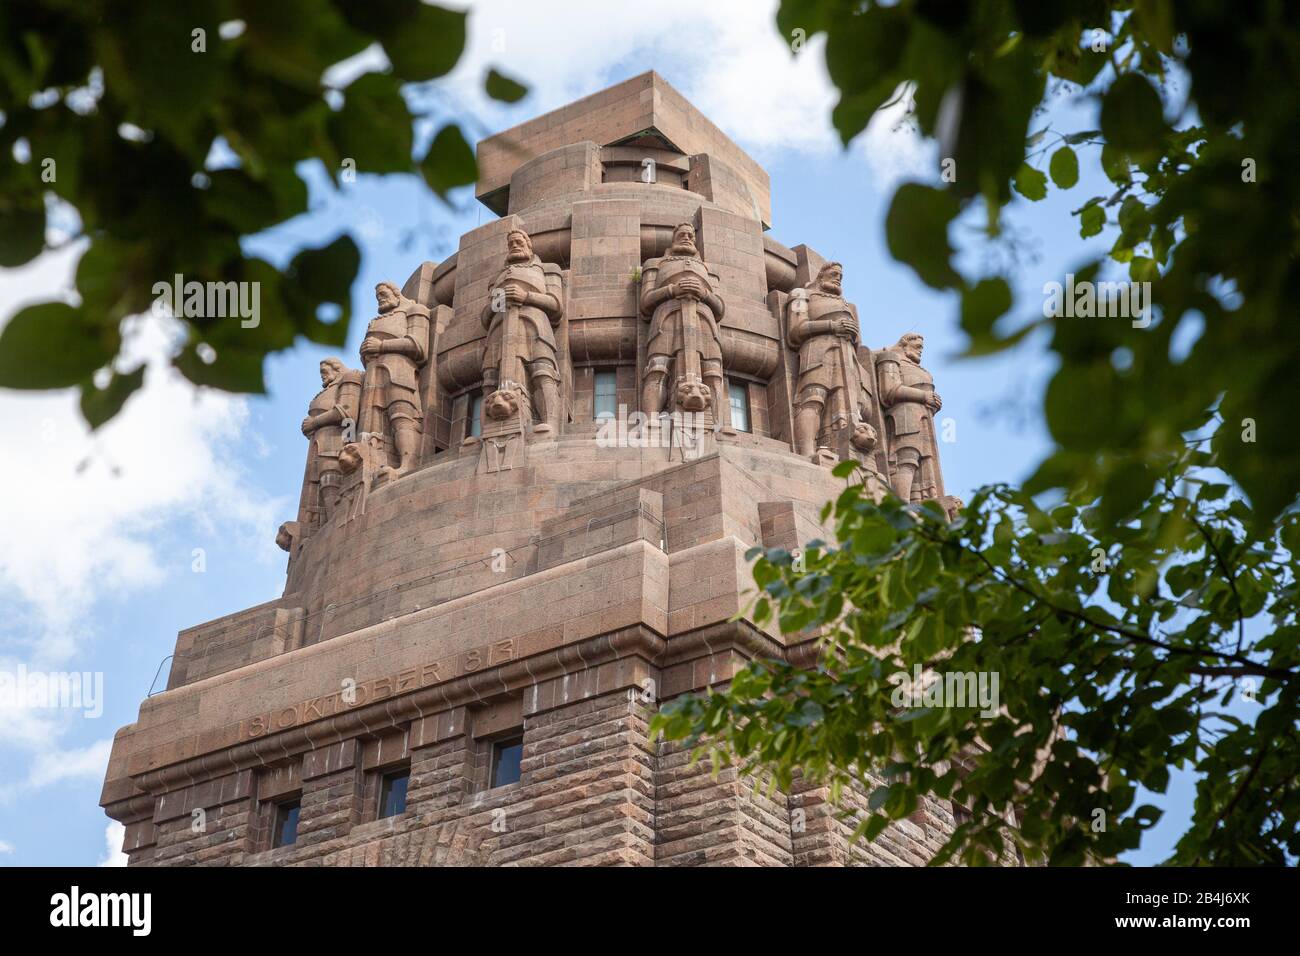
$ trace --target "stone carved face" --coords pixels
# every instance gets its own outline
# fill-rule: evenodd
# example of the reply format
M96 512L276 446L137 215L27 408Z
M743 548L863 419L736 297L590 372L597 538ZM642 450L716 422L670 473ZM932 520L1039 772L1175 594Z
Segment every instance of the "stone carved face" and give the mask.
M361 468L363 461L358 444L350 443L344 446L339 454L338 461L340 470L344 475L349 475Z
M837 263L831 263L822 267L818 274L817 283L820 290L831 295L842 296L842 287L843 271L841 266Z
M499 421L505 420L517 414L519 410L519 400L513 391L502 390L498 389L489 396L484 403L483 411L489 418Z
M377 303L381 312L387 312L397 307L399 300L399 292L389 283L381 283L376 286L376 295Z
M700 412L709 407L711 399L711 390L708 385L698 381L684 380L678 382L675 392L676 405L684 411L693 413Z
M335 382L342 375L343 369L342 362L337 359L328 358L321 361L319 368L322 387L327 387Z
M909 361L919 364L922 357L924 342L923 336L917 333L907 333L899 340L898 347Z
M868 453L874 449L878 439L878 434L871 424L860 422L855 425L850 441L851 446L861 452Z
M674 228L672 245L669 251L669 255L698 257L698 250L696 244L694 226L690 223L683 223Z
M533 252L530 236L521 230L512 230L507 236L507 243L508 251L507 262L528 262L532 260Z
M275 540L278 547L287 552L291 549L294 537L298 534L298 522L294 521L290 521L282 524L278 530Z

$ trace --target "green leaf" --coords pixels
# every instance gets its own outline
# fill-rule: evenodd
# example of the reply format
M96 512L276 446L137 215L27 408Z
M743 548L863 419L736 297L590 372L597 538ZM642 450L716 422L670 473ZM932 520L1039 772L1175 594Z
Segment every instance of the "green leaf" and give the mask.
M421 166L421 170L428 185L443 198L450 189L472 184L477 180L478 171L473 149L469 146L459 128L454 125L446 125L437 133Z
M128 118L141 128L155 130L183 147L199 147L201 136L199 129L227 79L227 60L218 49L221 6L214 0L195 0L186 3L132 4L122 8L98 33L98 63L103 67L105 84L115 102L133 105ZM203 29L208 51L200 54L192 50L191 30Z
M50 302L27 307L18 312L0 332L0 387L20 389L46 389L68 387L78 384L109 362L117 352L118 336L116 329L109 331L92 326L80 309L61 302Z
M1088 238L1101 232L1106 220L1106 216L1104 210L1100 204L1093 204L1083 208L1080 212L1080 238Z
M1126 185L1131 182L1131 176L1130 165L1124 152L1108 143L1102 147L1100 162L1104 173L1116 185Z
M80 402L81 412L93 431L116 415L121 409L130 395L142 387L146 368L143 364L128 374L114 373L105 389L98 389L91 381L83 385Z
M1107 62L1106 53L1095 52L1090 48L1082 48L1077 45L1077 30L1074 35L1075 42L1059 51L1052 63L1052 73L1065 79L1085 87L1092 82Z
M352 285L360 265L360 251L351 237L345 234L324 247L304 250L296 255L289 265L283 289L289 308L295 311L299 326L314 342L339 348L345 345L349 323ZM325 303L336 304L340 310L340 319L331 323L322 322L317 317L318 308Z
M500 73L495 69L491 69L485 81L485 89L489 96L500 101L511 103L515 103L524 97L528 91L527 87Z
M1153 477L1146 465L1139 460L1129 460L1123 462L1106 478L1102 503L1104 513L1109 520L1117 522L1127 518L1141 507L1152 490Z
M1130 262L1129 271L1130 279L1135 282L1149 282L1159 279L1159 271L1153 259L1143 256L1134 256Z
M266 389L263 377L263 353L246 351L228 345L216 352L215 360L209 363L200 358L196 346L189 346L173 359L173 365L194 384L213 387L236 393L264 393Z
M210 173L210 185L203 195L204 206L213 218L242 232L249 233L261 231L286 217L275 192L265 183L256 181L243 169L220 169ZM305 208L306 186L295 176L300 192L302 204Z
M447 74L456 65L464 49L466 37L466 13L419 2L413 15L394 21L383 37L383 45L395 72L402 80L418 82L430 80Z
M358 78L344 90L344 104L339 112L331 115L328 124L331 138L341 158L354 160L357 172L386 173L407 171L411 168L412 140L412 121L397 81L392 75L371 72Z
M1101 130L1108 143L1117 149L1132 153L1144 153L1158 146L1166 132L1161 103L1158 93L1143 75L1136 73L1124 73L1112 84L1103 97L1100 120Z
M39 195L7 208L0 203L0 267L9 268L24 264L40 254L44 247L46 221L44 205Z
M897 259L911 266L924 283L935 288L946 288L960 284L960 278L950 264L952 249L948 239L948 227L959 211L959 205L953 194L918 183L904 183L896 192L886 219L886 237L891 254Z
M805 29L810 37L822 20L835 28L828 31L825 56L827 71L842 95L832 112L831 120L843 143L847 144L864 129L872 117L893 93L901 78L896 75L913 29L910 18L897 9L873 7L852 15L840 15L829 10L817 9L815 4L791 3L781 5L778 20L793 25L783 29L783 40L790 41L792 29Z
M1147 804L1139 807L1134 811L1133 816L1143 827L1149 827L1155 824L1163 814L1163 811L1153 805Z
M1049 164L1049 171L1055 185L1062 189L1072 188L1078 181L1079 173L1077 157L1073 149L1068 146L1062 146L1052 154Z
M1047 189L1047 175L1026 163L1022 162L1015 175L1012 184L1015 190L1030 201L1040 201L1046 197Z
M1007 282L1001 277L986 278L963 292L961 308L961 327L973 339L983 340L993 337L993 326L997 319L1006 313L1012 306L1012 292Z

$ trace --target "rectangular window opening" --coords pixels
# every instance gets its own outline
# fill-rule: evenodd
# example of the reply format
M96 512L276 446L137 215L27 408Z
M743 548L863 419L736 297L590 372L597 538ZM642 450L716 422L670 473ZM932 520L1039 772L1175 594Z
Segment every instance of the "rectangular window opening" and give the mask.
M301 803L299 799L280 803L275 806L272 846L274 848L296 844Z
M491 789L518 782L521 777L521 766L523 742L522 736L515 736L495 741L492 746L492 757L490 783Z
M594 420L617 417L617 373L614 368L596 369L594 376Z
M479 437L482 433L482 414L483 396L481 391L473 394L470 401L468 431L468 435L472 437Z
M406 807L410 773L409 767L383 774L380 782L377 818L383 818L396 816L404 812Z
M749 399L747 385L743 382L731 382L728 386L728 390L732 427L741 432L751 432Z

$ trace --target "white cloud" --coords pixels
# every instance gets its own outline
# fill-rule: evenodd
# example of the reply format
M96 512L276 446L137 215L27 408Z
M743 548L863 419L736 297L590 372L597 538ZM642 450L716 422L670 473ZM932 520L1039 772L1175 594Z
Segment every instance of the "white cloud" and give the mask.
M41 752L32 763L28 776L21 786L36 788L77 780L101 781L107 768L112 745L112 739L106 739L91 744L83 748L59 751Z
M559 14L556 4L521 4L508 0L478 0L467 5L470 13L466 53L450 76L438 82L435 103L468 110L495 131L568 103L652 67L759 162L789 150L822 155L842 148L829 116L839 97L825 68L825 34L810 37L797 54L775 28L776 0L727 0L651 8L631 3L610 4L607 0L567 0ZM851 147L883 190L904 178L935 175L938 147L925 141L906 120L909 96L876 114ZM489 99L483 91L483 77L492 66L528 84L530 95L521 106L508 107ZM328 85L344 86L365 71L386 69L387 61L380 46L375 45L325 72Z
M0 786L0 804L8 803L25 792L59 784L97 782L102 780L106 771L113 741L106 738L81 748L60 749L52 745L38 750L31 759L26 775L20 779L8 781ZM57 738L57 727L47 723L41 726L42 735L51 739Z
M0 630L0 666L11 671L21 662L31 670L81 669L76 658L93 640L97 605L132 600L163 582L169 572L190 565L190 542L169 546L169 536L197 535L212 515L220 515L221 531L251 553L274 558L273 533L287 502L262 494L249 480L243 463L256 445L247 434L249 411L245 399L209 391L197 391L167 364L178 327L174 320L151 317L132 319L125 329L124 359L128 366L147 361L146 383L114 420L92 435L82 420L75 392L0 391L0 446L8 451L0 477L0 524L6 543L0 550L0 596L7 608ZM23 268L0 272L0 323L27 303L55 298L75 299L71 280L82 243L43 255ZM23 749L59 753L58 740L75 714L0 704L0 740ZM62 778L39 759L26 779L26 786L42 786Z
M100 860L98 867L124 867L128 865L128 857L122 850L125 833L124 825L116 821L112 821L107 825L105 833L105 844L106 856Z
M708 3L649 6L603 0L570 0L559 10L557 5L512 3L507 0L485 0L471 4L467 53L445 83L446 102L467 106L495 131L560 106L652 67L760 162L783 150L825 154L842 148L829 116L838 96L827 74L824 57L825 35L812 37L796 56L775 28L776 0L714 0ZM933 152L910 127L898 127L904 107L899 106L875 118L853 146L877 179L890 180L934 169ZM531 94L521 107L507 108L491 101L482 93L482 78L491 65L528 84ZM381 59L373 51L354 59L372 69Z
M0 575L9 589L40 613L42 657L52 662L67 658L75 648L86 608L98 598L156 585L174 557L157 554L155 532L167 522L217 513L234 531L273 530L277 505L251 489L239 461L250 414L244 399L194 388L166 364L176 327L173 321L149 316L130 320L124 354L126 364L147 360L146 384L117 418L93 435L81 420L75 392L4 392L0 397L0 446L24 450L15 467L0 470L0 525L5 526L8 547L0 551ZM44 256L32 267L0 275L0 316L9 316L19 305L15 287L39 291L23 298L48 298L61 284L50 282L50 259L56 255L71 267L61 253Z
M0 840L0 855L12 855L15 851L15 847L6 841Z

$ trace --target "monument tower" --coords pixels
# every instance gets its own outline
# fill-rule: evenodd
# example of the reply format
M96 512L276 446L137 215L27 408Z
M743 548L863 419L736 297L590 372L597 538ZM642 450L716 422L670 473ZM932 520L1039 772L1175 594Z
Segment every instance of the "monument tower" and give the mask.
M181 632L166 690L141 702L138 721L117 732L101 803L124 826L131 865L204 864L908 864L925 862L952 831L954 807L932 800L870 844L848 845L852 827L811 784L767 797L730 771L715 778L678 746L649 740L646 723L663 700L723 683L755 655L811 664L814 644L736 619L754 585L744 555L754 545L792 549L824 534L817 513L843 486L830 467L853 457L882 492L887 483L910 501L945 498L932 417L940 406L916 334L880 350L865 346L856 306L842 297L843 266L803 244L787 247L769 237L769 176L657 74L645 73L480 142L478 198L499 217L465 234L449 259L419 264L403 283L381 283L358 356L321 362L322 390L306 404L307 458L299 508L277 537L290 556L283 597Z

